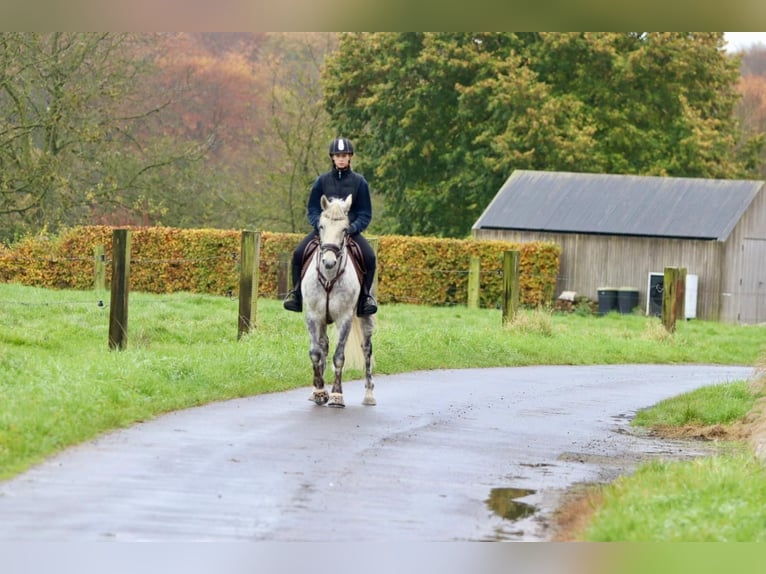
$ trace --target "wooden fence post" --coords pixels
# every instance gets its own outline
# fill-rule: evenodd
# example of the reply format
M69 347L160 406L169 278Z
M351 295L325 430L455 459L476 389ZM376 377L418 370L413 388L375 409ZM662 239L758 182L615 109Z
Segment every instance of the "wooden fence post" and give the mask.
M504 325L513 320L516 314L518 308L520 291L519 278L519 269L520 251L505 251L503 259L503 296L502 319Z
M291 254L287 253L280 253L278 258L277 281L277 296L280 300L284 298L292 287L291 279Z
M257 303L259 276L259 269L261 234L260 232L249 231L243 230L241 239L240 264L239 305L238 334L238 341L245 334L249 333L254 326L257 313Z
M114 229L113 234L113 244L111 290L109 336L109 349L114 350L123 350L127 347L128 331L128 305L129 283L130 253L131 235L128 229Z
M98 245L94 247L94 289L97 293L97 294L104 290L106 285L105 272L105 245Z
M480 257L473 255L470 258L470 263L468 279L468 285L467 308L478 309L480 298L479 294L480 288Z
M687 268L671 267L665 267L664 271L663 286L662 311L662 322L667 332L674 333L676 326L676 319L685 317L685 285L687 272Z

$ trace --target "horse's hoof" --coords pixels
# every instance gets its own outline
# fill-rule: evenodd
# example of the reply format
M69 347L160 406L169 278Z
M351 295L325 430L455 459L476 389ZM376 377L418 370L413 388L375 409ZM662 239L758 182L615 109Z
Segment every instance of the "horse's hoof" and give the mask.
M345 406L342 393L330 393L330 397L328 405L329 407L342 408L346 407Z
M309 398L309 400L320 406L325 405L328 401L330 397L326 390L318 390L320 391L315 390Z
M372 396L365 396L365 397L362 404L366 406L374 406L378 403L376 403L376 399Z

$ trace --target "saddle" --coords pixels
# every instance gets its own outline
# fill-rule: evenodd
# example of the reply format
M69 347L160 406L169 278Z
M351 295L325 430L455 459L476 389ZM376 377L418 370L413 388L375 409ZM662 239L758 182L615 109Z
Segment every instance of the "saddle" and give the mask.
M352 236L346 236L346 242L347 250L349 254L359 281L362 285L366 269L364 263L364 258L361 249ZM301 269L301 278L302 280L312 260L313 256L320 244L318 236L315 236L307 245L303 253Z

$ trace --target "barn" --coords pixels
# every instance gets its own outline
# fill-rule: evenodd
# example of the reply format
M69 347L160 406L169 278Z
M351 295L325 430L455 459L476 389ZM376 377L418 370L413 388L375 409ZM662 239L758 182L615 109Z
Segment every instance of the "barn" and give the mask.
M558 293L569 290L597 301L599 289L605 286L627 287L638 291L640 307L646 310L652 274L662 274L666 266L685 267L697 284L695 307L686 317L745 324L766 323L766 181L728 180L516 170L512 173L473 226L472 233L474 238L519 241L554 241L562 246L561 266L557 285Z

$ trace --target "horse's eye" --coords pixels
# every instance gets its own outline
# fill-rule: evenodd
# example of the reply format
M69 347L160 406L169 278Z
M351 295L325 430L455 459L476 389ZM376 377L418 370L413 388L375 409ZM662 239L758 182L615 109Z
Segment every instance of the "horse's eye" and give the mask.
M318 229L320 230L320 231L324 229L324 225L319 225Z

